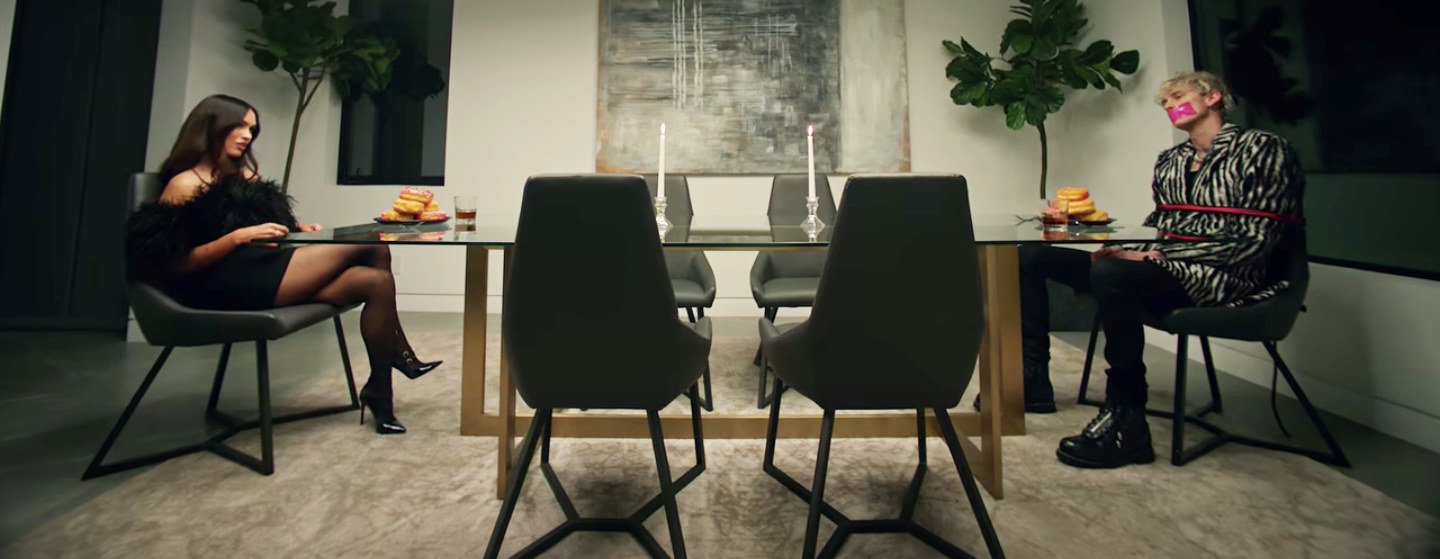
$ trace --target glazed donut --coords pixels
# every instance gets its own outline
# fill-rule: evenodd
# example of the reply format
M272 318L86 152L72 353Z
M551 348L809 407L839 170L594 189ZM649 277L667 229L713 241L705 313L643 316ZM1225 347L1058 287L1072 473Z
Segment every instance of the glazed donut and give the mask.
M384 221L401 221L410 219L409 216L400 213L392 209L387 209L380 214L380 219Z
M1108 221L1109 217L1108 213L1106 211L1098 209L1080 218L1081 221L1086 222L1103 222Z
M432 200L426 206L424 212L431 212L440 211L438 204Z
M401 198L394 201L392 208L396 211L405 214L410 214L412 215L422 213L425 209L425 203L419 201L409 200Z
M433 200L433 193L427 189L415 187L403 187L399 196L400 199L419 202L422 206L422 208Z
M1062 187L1056 191L1056 196L1060 198L1072 201L1072 207L1074 202L1089 199L1089 194L1088 189L1081 187L1075 187Z
M445 219L449 216L445 212L439 211L426 211L418 215L418 219L429 221L436 221Z
M1068 205L1068 214L1072 216L1085 216L1095 211L1094 203L1093 199L1087 198L1075 201L1070 201Z

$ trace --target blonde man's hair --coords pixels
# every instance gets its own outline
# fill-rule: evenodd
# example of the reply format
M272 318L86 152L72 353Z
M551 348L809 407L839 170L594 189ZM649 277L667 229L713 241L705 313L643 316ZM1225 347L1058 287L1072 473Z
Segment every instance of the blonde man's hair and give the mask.
M1156 102L1163 106L1168 93L1181 86L1187 86L1204 96L1213 91L1218 91L1221 95L1221 100L1215 108L1220 112L1223 117L1227 117L1235 109L1235 101L1224 81L1213 73L1203 71L1179 73L1162 83L1156 95Z

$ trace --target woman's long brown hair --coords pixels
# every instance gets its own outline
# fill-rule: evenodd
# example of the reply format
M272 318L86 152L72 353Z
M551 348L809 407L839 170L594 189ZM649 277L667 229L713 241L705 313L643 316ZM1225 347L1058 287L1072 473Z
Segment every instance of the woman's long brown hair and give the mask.
M161 184L166 185L174 177L206 161L213 165L215 178L241 173L243 169L249 169L253 173L258 173L258 165L252 152L254 139L260 135L260 112L246 102L232 96L216 94L205 98L192 110L183 125L169 155L161 166L160 175ZM240 157L233 158L226 155L224 149L225 140L236 127L245 126L244 117L248 111L255 111L256 125L252 130L252 141Z

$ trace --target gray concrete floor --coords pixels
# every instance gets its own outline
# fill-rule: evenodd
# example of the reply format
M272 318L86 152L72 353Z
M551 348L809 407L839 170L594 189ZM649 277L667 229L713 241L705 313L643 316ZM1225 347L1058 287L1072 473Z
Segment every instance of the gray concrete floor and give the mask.
M0 425L9 425L0 436L0 548L55 517L78 507L137 474L133 471L81 482L79 476L161 350L141 343L127 343L113 335L73 332L0 332L0 354L6 359L0 370ZM206 429L202 417L219 347L176 349L109 460L202 439ZM1355 465L1338 471L1432 516L1440 516L1440 484L1433 479L1440 467L1440 455L1331 415L1324 417ZM286 408L286 396L321 373L336 370L336 351L319 351L315 348L335 348L332 328L317 326L270 344L272 398L278 414ZM1270 413L1268 390L1226 375L1220 375L1226 411L1222 424L1241 426L1259 436L1280 436ZM255 354L252 343L233 349L221 408L253 410ZM460 332L461 315L441 313L405 313L403 319L408 331ZM1169 388L1174 354L1153 345L1147 352L1152 386ZM1298 442L1318 445L1295 401L1281 398L1281 413ZM344 316L352 360L357 364L357 382L364 382L363 353L356 312ZM714 321L717 335L756 335L756 319L723 318ZM1203 366L1194 362L1190 390L1192 406L1205 398ZM1083 348L1085 333L1060 333L1059 338ZM1098 397L1104 382L1100 375L1091 393ZM498 315L490 315L490 328L499 329ZM1057 394L1057 399L1073 401L1074 395Z

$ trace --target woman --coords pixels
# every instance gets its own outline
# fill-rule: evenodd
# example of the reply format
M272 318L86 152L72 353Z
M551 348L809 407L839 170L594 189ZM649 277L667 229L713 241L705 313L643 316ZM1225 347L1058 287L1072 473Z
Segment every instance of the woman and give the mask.
M199 308L230 310L260 309L319 302L342 306L363 302L361 326L372 373L358 397L376 418L377 434L403 434L406 429L393 415L390 368L394 368L414 379L432 370L441 363L417 360L398 321L389 249L382 245L307 245L298 247L251 243L256 239L280 237L291 231L319 231L320 224L298 224L292 212L290 200L275 183L259 179L251 145L260 132L258 110L243 101L226 95L213 95L200 102L188 116L170 154L161 167L160 180L166 185L158 201L137 211L128 222L127 258L131 281L143 281L165 290L182 303Z
M1283 237L1300 224L1304 181L1297 156L1285 140L1269 132L1242 129L1225 120L1235 104L1223 82L1212 73L1183 73L1163 83L1156 98L1174 127L1186 132L1190 139L1162 152L1155 165L1152 188L1156 209L1144 222L1181 243L1150 243L1106 246L1092 253L1072 249L1021 246L1022 347L1027 409L1054 412L1053 393L1048 375L1049 347L1046 278L1095 295L1106 340L1107 382L1105 406L1079 434L1062 440L1056 453L1060 461L1080 468L1112 468L1155 460L1144 410L1148 396L1145 378L1143 316L1161 315L1182 307L1242 305L1264 298L1286 286L1267 275L1270 257ZM1224 243L1205 240L1226 237Z

